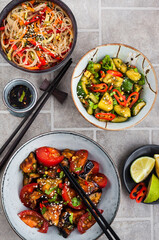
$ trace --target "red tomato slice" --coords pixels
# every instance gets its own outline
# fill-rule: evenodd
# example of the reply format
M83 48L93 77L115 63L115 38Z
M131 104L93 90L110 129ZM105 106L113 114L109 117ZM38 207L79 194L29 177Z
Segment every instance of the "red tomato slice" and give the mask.
M86 230L87 230L95 224L96 222L95 218L94 218L90 212L88 212L83 215L82 216L79 220L77 227L78 231L82 234L86 232ZM101 214L102 212L103 214L103 210L99 210Z
M107 184L107 178L104 174L100 173L96 173L98 174L94 174L90 175L90 179L96 183L98 184L99 188L104 188Z
M30 195L32 194L34 190L38 188L38 184L36 183L33 183L26 185L21 189L20 196L21 201L25 206L33 209L33 207L31 205L30 199Z
M23 222L27 225L32 228L39 228L38 232L45 233L47 233L49 224L48 223L42 216L42 215L32 210L27 210L20 212L18 215Z
M92 162L94 166L91 171L92 174L95 174L99 172L99 163L93 160L90 161Z
M60 152L54 148L48 147L41 147L36 150L36 156L38 161L45 166L54 166L60 163L64 158L64 156L60 155Z
M77 151L70 161L70 167L71 171L77 174L81 173L83 169L83 168L86 163L88 156L88 151L86 150L80 150L78 151Z
M79 210L83 208L84 207L83 203L79 197L77 197L77 195L74 189L70 188L65 182L64 187L62 191L62 197L64 200L71 208Z

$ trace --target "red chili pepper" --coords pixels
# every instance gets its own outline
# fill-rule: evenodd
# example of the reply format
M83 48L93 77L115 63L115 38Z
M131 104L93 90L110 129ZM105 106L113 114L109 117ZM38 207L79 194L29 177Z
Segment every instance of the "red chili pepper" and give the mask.
M117 116L111 113L96 113L95 116L97 119L104 119L110 121L111 121Z
M115 76L122 77L123 75L121 72L113 70L108 70L107 73L112 75Z
M142 202L142 201L146 195L147 191L147 188L145 186L143 187L142 188L138 194L136 198L136 202L138 203Z
M40 13L36 15L29 21L27 21L23 24L27 25L37 21L42 18L45 13L46 9L47 8L43 9L43 10L39 12Z
M130 94L127 100L127 104L129 107L130 109L138 99L139 97L139 93L138 92L134 92Z
M111 91L113 87L113 85L111 85L108 90Z
M145 187L145 183L144 182L140 182L142 183L137 184L133 189L130 194L130 198L132 199L136 199L137 196L143 187Z
M100 72L101 76L101 78L104 78L106 76L105 72L101 70Z
M86 181L83 183L88 186L88 182Z
M57 173L60 173L61 171L61 169L59 167L57 170Z
M106 92L108 88L108 86L104 83L100 83L102 84L93 84L92 87L90 87L91 90L95 92Z
M38 47L45 52L54 58L58 60L62 59L59 57L55 57L55 55L47 49L38 44L37 42L31 39L32 40L29 40L31 44Z
M61 183L59 183L59 188L62 189L64 188L64 185Z
M125 105L127 104L126 97L120 93L117 89L115 89L112 91L117 93L118 94L114 94L114 96L119 104L123 106L127 106Z
M5 27L0 27L0 31L6 30L5 29Z

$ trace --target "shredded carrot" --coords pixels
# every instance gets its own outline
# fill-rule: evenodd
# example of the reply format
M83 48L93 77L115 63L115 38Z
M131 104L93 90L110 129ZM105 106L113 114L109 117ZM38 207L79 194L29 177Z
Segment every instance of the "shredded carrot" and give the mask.
M50 9L47 5L46 9L48 12L52 12L51 7Z
M22 35L21 35L19 39L21 40L25 35L27 32L27 28Z
M33 5L35 2L35 0L30 1L31 4Z

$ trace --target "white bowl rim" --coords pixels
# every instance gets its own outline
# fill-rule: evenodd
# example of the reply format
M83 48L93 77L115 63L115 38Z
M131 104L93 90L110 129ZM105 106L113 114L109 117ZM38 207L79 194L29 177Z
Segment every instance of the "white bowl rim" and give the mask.
M16 229L13 225L8 216L6 210L3 198L3 187L5 179L5 176L9 167L10 164L19 151L29 143L39 138L40 137L55 134L66 134L70 135L71 134L85 139L96 145L99 149L105 153L113 167L117 177L118 186L119 192L117 206L115 213L114 211L114 216L111 221L110 224L111 225L115 218L119 209L121 198L121 182L119 173L116 165L110 156L104 148L98 143L92 139L85 135L72 131L68 131L64 130L60 131L61 130L54 130L56 131L51 131L43 133L34 137L30 139L19 147L11 157L8 162L4 170L1 183L1 198L2 208L5 215L6 219L13 230L22 240L24 239ZM103 234L102 232L96 239L96 240L102 236Z
M158 92L158 82L157 78L156 73L153 66L150 61L142 52L135 48L131 46L125 44L119 43L109 43L107 44L103 44L96 47L90 50L85 54L82 57L76 65L76 67L74 69L71 80L71 92L73 101L76 107L79 112L83 117L86 120L93 125L101 129L109 131L119 131L127 129L135 126L145 119L151 111L156 101L157 96ZM127 48L129 48L137 52L145 58L151 67L152 70L155 78L156 88L155 97L151 107L145 116L143 116L140 120L135 123L121 129L120 128L116 129L109 129L98 125L87 119L84 114L80 111L76 102L74 98L73 89L73 81L75 72L78 66L81 62L87 55L88 54L93 51L99 48L107 46L114 46L112 45L117 46L123 46Z

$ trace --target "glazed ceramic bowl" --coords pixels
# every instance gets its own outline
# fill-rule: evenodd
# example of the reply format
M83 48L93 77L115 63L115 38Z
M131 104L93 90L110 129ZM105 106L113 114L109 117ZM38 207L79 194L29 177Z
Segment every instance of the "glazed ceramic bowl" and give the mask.
M122 44L108 44L99 46L91 50L84 55L81 59L76 66L72 76L71 89L72 93L72 97L75 105L82 116L89 122L97 127L101 128L105 130L121 130L129 128L134 126L141 122L150 112L155 102L157 95L158 88L157 84L157 80L155 71L152 65L148 59L138 50L132 47ZM146 106L141 110L137 116L129 118L126 122L119 123L103 122L99 121L93 116L88 114L79 99L77 95L77 86L80 79L83 73L83 71L86 67L89 61L97 62L103 59L107 55L113 58L117 57L121 59L125 62L130 63L130 65L134 65L140 70L138 71L145 75L146 81L141 94L141 98L146 101Z
M71 20L73 28L73 32L74 36L72 45L70 50L66 57L60 62L56 65L52 67L44 69L38 70L30 70L19 66L15 63L7 58L7 56L3 50L3 49L0 42L0 52L4 59L10 64L16 68L23 71L33 73L46 73L57 70L58 69L64 65L69 59L75 47L77 39L77 25L76 20L72 12L68 6L63 2L60 0L49 0L49 1L54 3L61 7ZM15 1L17 0L12 0L9 4L4 7L0 14L0 26L2 26L3 21L7 16L11 10L21 3L28 1L26 0L21 0Z
M67 148L75 150L83 149L87 149L89 153L88 158L89 159L98 161L100 165L100 172L104 173L108 177L108 182L107 186L103 190L102 196L101 200L99 204L99 208L104 210L103 216L105 217L109 224L111 224L115 217L119 206L120 198L120 182L118 174L116 168L114 164L109 156L101 146L89 138L85 136L76 133L68 132L51 132L36 137L27 142L18 149L12 157L9 162L5 170L2 181L1 196L3 209L7 219L13 229L22 239L28 240L36 240L34 239L43 240L51 240L53 239L58 240L65 239L59 235L59 230L55 227L50 227L46 234L39 233L36 228L31 228L21 221L17 214L22 211L26 209L21 202L19 197L20 191L22 187L23 176L20 170L19 166L22 161L26 158L31 151L35 151L38 147L47 146L54 147L60 150ZM73 231L69 237L69 240L81 240L81 238L84 240L91 240L95 239L101 235L102 231L96 222L96 224L84 234L82 236L77 230Z

